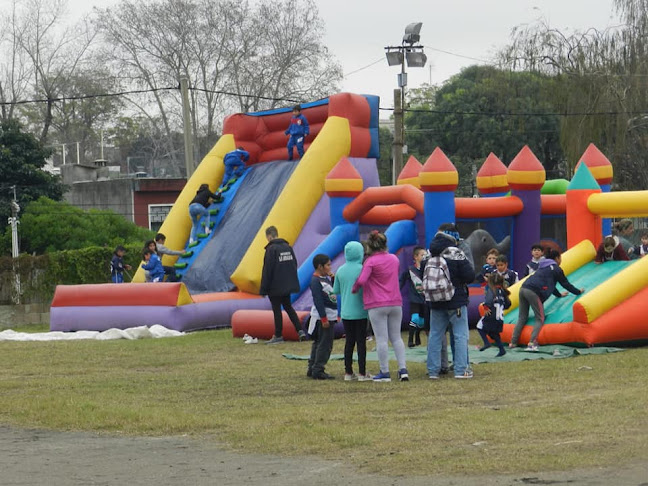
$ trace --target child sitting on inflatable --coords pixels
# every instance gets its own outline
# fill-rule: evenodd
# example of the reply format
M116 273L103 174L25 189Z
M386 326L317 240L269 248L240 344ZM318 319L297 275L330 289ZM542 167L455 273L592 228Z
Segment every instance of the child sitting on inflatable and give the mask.
M619 237L615 236L606 236L598 247L595 262L598 264L608 261L627 261L629 258L622 245L620 244Z

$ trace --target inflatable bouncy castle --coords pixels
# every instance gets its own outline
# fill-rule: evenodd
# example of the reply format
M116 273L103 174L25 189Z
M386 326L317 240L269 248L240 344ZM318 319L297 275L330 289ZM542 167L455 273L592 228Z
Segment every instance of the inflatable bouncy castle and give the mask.
M529 259L531 245L540 241L566 250L562 266L572 283L588 291L580 296L546 301L547 320L539 344L564 343L583 345L624 344L648 342L648 271L648 259L594 265L595 247L610 230L610 218L648 216L648 191L609 192L613 173L611 164L593 144L586 150L572 180L545 180L544 166L527 146L507 166L491 153L482 164L475 182L481 197L455 198L459 180L457 169L439 147L422 164L411 156L394 186L380 186L376 162L378 155L378 98L344 93L301 106L311 126L304 157L298 162L287 162L285 129L290 117L290 108L229 116L224 123L224 134L187 183L160 231L167 235L167 247L187 249L181 258L164 256L164 265L175 265L182 283L145 284L140 270L131 284L58 286L51 308L51 330L100 330L157 324L183 331L231 326L235 337L246 333L262 338L271 337L273 330L269 301L258 295L267 227L273 225L294 248L299 266L300 291L291 298L304 319L312 305L307 287L312 273L311 257L320 252L331 256L334 269L343 263L343 247L349 241L363 239L372 228L386 232L390 251L398 255L404 270L410 262L413 246L427 247L440 223L456 221L465 239L461 245L479 269L488 250L495 247L508 256L512 268L521 273ZM187 245L191 224L187 208L200 183L208 183L214 191L223 177L223 155L240 145L250 153L250 164L242 176L226 185L225 197L210 208L213 231L204 233L195 245ZM503 339L509 338L518 314L515 309L518 284L511 288L514 305L506 317ZM471 287L471 315L474 322L483 290ZM292 326L284 326L286 339L297 339ZM528 339L531 329L524 329L522 340Z

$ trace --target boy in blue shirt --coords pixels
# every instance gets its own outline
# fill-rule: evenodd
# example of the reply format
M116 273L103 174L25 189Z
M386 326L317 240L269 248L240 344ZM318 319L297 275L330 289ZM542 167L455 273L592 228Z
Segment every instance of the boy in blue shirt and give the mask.
M162 282L164 277L164 270L160 259L155 252L147 248L143 253L143 258L146 263L142 264L141 266L144 270L148 270L151 278L151 282Z
M304 115L301 114L301 107L297 104L293 109L293 114L291 118L289 127L286 129L285 134L289 136L287 147L288 151L288 160L293 161L293 147L297 147L298 154L300 159L304 156L304 138L309 135L309 125L307 120Z
M315 271L312 277L310 285L313 301L313 305L311 309L311 317L308 330L313 339L311 354L308 364L307 376L317 380L333 379L334 377L328 374L324 370L330 356L333 344L334 334L334 327L337 322L337 299L333 291L333 285L330 258L324 254L316 254L312 261Z

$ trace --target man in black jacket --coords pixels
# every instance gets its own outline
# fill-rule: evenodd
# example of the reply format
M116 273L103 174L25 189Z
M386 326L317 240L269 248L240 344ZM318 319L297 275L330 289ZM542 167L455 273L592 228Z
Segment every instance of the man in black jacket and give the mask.
M457 248L460 238L458 230L453 223L443 223L439 228L429 247L431 257L442 256L446 262L450 280L455 289L450 300L430 302L430 333L428 341L428 349L427 366L430 379L437 379L441 369L441 340L445 338L447 328L451 327L454 340L453 359L455 378L472 378L473 374L469 366L468 345L469 330L468 326L467 311L469 296L467 284L471 283L475 277L474 267L467 258L463 251Z
M298 333L300 341L305 340L306 336L302 329L297 315L291 304L290 294L299 292L300 288L297 272L297 261L292 248L287 241L278 237L277 227L271 226L266 229L266 237L269 243L265 248L265 253L260 290L260 295L267 295L271 303L274 317L275 334L266 344L274 344L284 342L282 335L282 317L281 306L285 310Z

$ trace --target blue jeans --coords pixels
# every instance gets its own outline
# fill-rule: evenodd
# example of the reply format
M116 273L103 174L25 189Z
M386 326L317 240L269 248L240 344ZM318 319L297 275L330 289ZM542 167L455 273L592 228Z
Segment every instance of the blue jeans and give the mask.
M304 146L303 148L304 140L304 135L291 135L289 138L287 147L288 151L288 161L293 160L293 148L296 146L298 154L299 154L299 158L302 158L304 154Z
M192 223L192 227L190 237L190 241L196 241L197 236L196 236L200 229L200 223L199 223L201 216L204 216L206 219L205 223L208 228L210 220L209 210L199 203L192 203L189 207L189 212L191 217Z
M462 376L469 366L468 351L468 342L469 332L466 306L463 306L458 309L444 310L446 309L431 309L430 314L430 334L428 342L427 359L427 367L429 375L438 376L441 368L441 356L442 338L445 339L445 334L448 327L450 327L452 332L454 343L453 356L454 370L455 376Z

